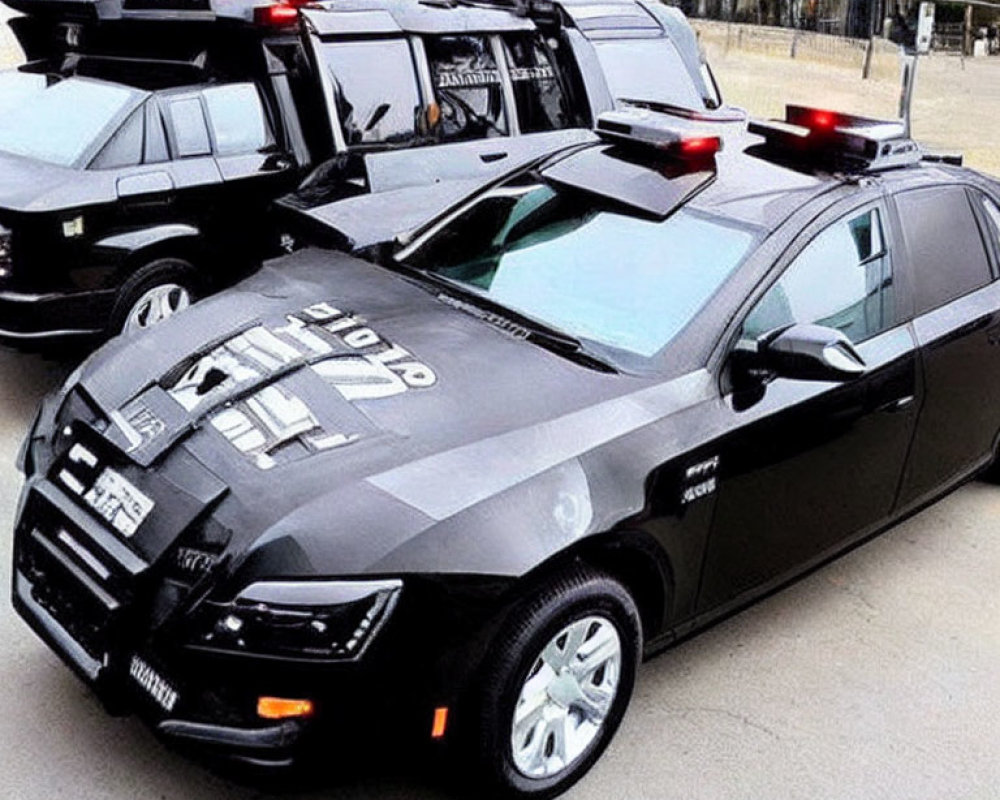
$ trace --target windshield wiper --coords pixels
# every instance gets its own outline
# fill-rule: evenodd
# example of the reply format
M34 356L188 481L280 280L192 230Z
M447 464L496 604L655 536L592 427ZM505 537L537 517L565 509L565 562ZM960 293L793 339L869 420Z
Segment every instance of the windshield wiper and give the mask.
M425 281L440 290L437 294L438 299L452 307L502 330L514 338L532 342L584 366L598 371L615 373L620 372L614 365L590 352L582 341L571 335L531 317L499 304L453 280L429 271L412 267L396 260L395 267Z

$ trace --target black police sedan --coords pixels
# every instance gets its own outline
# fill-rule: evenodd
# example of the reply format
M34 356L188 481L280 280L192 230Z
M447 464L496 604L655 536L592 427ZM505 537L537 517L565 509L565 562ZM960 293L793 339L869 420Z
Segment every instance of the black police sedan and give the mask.
M15 532L14 604L20 614L110 705L142 714L165 739L252 762L278 764L317 749L329 758L331 737L404 732L415 741L443 741L473 753L478 777L510 796L554 796L582 776L603 751L626 710L640 659L887 527L992 464L1000 426L1000 185L971 171L927 161L895 125L794 108L787 124L756 126L764 140L735 125L708 125L630 109L600 119L605 142L572 148L483 189L407 240L381 268L343 254L307 248L154 330L116 339L90 359L44 405L23 450L24 489Z

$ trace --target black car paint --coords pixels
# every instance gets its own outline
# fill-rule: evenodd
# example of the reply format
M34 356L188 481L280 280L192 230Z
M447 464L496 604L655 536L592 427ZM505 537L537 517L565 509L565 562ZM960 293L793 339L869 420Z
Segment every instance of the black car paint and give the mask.
M989 402L975 419L950 413L933 380L938 369L955 371L966 359L1000 359L989 320L1000 306L1000 283L912 321L911 287L891 195L902 188L958 181L998 196L998 186L967 171L921 166L861 183L801 177L731 151L719 159L719 179L691 202L756 226L763 236L756 250L648 375L596 372L466 314L437 297L439 290L342 254L305 249L146 335L116 339L95 355L44 406L24 453L27 478L16 530L15 605L36 631L82 674L89 673L60 622L38 607L25 580L40 542L68 570L82 571L79 559L53 545L54 525L71 523L71 534L113 571L128 602L110 668L92 661L90 678L108 697L127 684L119 666L133 649L183 687L184 705L167 715L134 686L131 703L167 736L261 761L282 762L324 727L292 723L266 728L253 715L253 699L263 693L315 696L325 722L350 719L357 703L399 703L416 736L426 735L434 706L459 704L466 697L504 612L535 582L566 561L585 560L621 576L642 605L647 654L747 603L898 520L990 463L1000 415ZM163 393L196 360L232 336L262 323L277 328L322 301L359 316L381 345L398 345L433 372L434 382L385 398L348 402L298 362L276 379L317 410L360 434L357 442L282 466L278 485L199 416L170 410ZM886 211L894 249L900 324L858 346L870 369L860 380L837 384L776 379L750 389L734 388L729 354L742 316L809 239L835 219L874 202ZM361 663L313 664L191 647L189 604L205 597L225 601L254 579L312 577L402 577L400 606ZM72 444L81 441L164 507L127 545L70 498L59 476ZM976 445L956 459L957 469L922 465L933 488L912 499L903 493L912 443L924 434L943 439L977 425ZM112 412L135 413L137 397L163 426L130 454ZM180 547L210 554L215 574L178 576ZM402 653L412 679L395 695ZM925 411L933 418L933 432L921 426ZM773 190L760 196L762 175ZM270 376L243 389L255 392Z

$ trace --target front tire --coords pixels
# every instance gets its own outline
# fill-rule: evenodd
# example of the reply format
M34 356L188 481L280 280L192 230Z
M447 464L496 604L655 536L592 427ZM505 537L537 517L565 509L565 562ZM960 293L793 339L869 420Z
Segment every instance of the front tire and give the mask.
M547 798L562 793L582 777L602 754L621 722L632 694L641 650L641 629L638 611L628 591L617 580L598 572L578 568L559 576L514 609L495 641L481 691L479 714L479 760L495 789L504 797Z

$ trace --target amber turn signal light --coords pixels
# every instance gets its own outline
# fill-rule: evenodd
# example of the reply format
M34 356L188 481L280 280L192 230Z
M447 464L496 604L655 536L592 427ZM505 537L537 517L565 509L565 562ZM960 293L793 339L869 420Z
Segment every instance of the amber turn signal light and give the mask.
M431 734L431 739L440 739L444 737L446 731L448 716L448 707L437 707L434 712Z
M279 698L262 696L258 698L257 709L258 716L265 719L283 719L313 716L314 706L312 700Z

